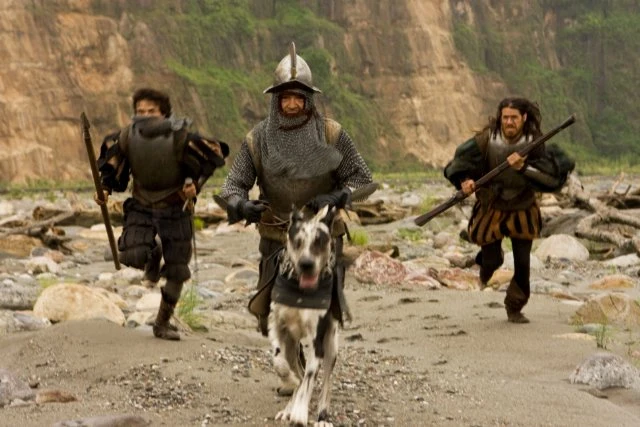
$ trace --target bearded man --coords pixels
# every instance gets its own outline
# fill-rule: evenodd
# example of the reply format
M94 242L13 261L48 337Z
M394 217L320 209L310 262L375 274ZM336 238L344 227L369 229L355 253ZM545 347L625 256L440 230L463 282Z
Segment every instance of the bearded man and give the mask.
M480 276L481 287L485 287L495 271L502 265L505 256L500 246L505 236L511 239L514 258L514 275L507 290L504 302L508 321L514 323L528 323L529 319L521 312L530 297L530 254L533 240L539 236L542 224L540 211L535 192L555 192L565 184L568 174L574 169L574 163L555 144L546 148L543 144L524 158L517 153L531 141L542 135L540 110L536 104L524 98L505 98L498 106L496 115L483 130L457 148L454 158L444 169L445 177L458 189L469 195L475 191L475 181L506 160L512 166L499 175L487 186L478 189L468 228L469 239L481 247L475 262L480 265Z
M122 235L118 238L119 259L122 264L145 271L145 279L155 286L161 276L166 277L166 283L161 290L161 303L153 328L154 337L169 340L180 340L176 327L169 322L181 294L184 282L190 278L189 262L192 255L192 238L194 233L191 215L195 198L215 169L224 165L224 160L229 151L227 144L188 131L190 120L173 116L170 98L163 92L148 87L136 91L133 96L134 116L131 123L121 130L107 136L103 141L98 162L105 203L112 191L122 192L127 189L130 176L133 176L132 196L123 203L124 221ZM96 203L103 203L95 196Z
M280 62L275 71L275 83L263 92L272 94L268 117L259 123L247 134L222 187L220 197L226 201L229 222L234 223L244 219L249 223L256 223L260 236L259 250L261 254L259 270L258 291L249 304L249 311L257 317L260 330L266 337L271 291L279 268L277 254L284 247L288 220L293 206L300 208L306 207L315 212L325 206L343 206L348 203L353 190L372 183L371 173L348 134L339 123L320 114L315 105L314 94L322 92L312 84L311 70L303 58L296 54L293 42L288 53ZM334 273L334 299L331 304L337 319L342 321L342 311L346 308L343 298L344 265L340 260L345 229L343 221L336 221L332 234L335 239L338 264ZM257 181L260 192L259 200L249 200L249 191ZM283 395L289 392L290 385L281 390Z

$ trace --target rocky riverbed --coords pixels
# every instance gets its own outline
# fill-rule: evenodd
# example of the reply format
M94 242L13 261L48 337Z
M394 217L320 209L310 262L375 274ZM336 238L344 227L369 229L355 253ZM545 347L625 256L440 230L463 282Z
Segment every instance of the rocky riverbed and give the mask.
M570 224L535 243L532 258L532 298L525 311L532 322L526 325L507 324L502 299L513 265L509 243L504 241L505 265L493 276L490 287L480 292L473 260L478 249L459 237L469 213L470 200L420 228L413 225L413 216L452 192L440 182L424 183L390 183L371 197L407 210L408 217L384 224L361 226L352 214L351 230L361 245L348 245L347 296L354 316L341 333L341 348L333 384L332 422L337 425L563 426L568 425L640 425L640 318L639 257L635 254L603 254L594 244L573 237ZM64 245L56 250L43 246L38 238L4 233L0 243L0 425L42 426L57 425L275 425L274 416L287 402L275 393L277 382L271 366L268 342L255 331L255 321L245 308L257 282L258 236L253 227L231 226L223 223L207 225L196 233L197 259L192 261L193 278L185 287L178 320L183 330L182 342L166 342L152 338L150 325L159 302L159 289L142 281L142 272L126 268L116 272L108 255L108 245L103 225L55 227L64 234ZM31 215L36 207L95 210L90 194L54 192L46 196L0 199L0 227ZM556 197L543 197L543 214L547 222L578 212L559 207ZM218 209L206 194L199 203L196 214ZM606 179L584 180L591 189L608 188Z

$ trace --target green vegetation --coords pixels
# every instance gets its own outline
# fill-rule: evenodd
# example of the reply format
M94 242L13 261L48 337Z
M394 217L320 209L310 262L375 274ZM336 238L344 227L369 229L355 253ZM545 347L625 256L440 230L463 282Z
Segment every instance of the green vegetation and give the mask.
M199 217L194 217L193 222L194 228L196 231L200 231L204 229L205 225L205 223L203 219Z
M393 128L362 88L358 77L360 58L344 48L344 29L298 0L276 0L269 2L257 2L250 0L186 0L179 2L168 0L156 0L153 7L126 5L104 0L93 0L93 7L96 12L120 19L125 12L137 22L142 22L150 29L167 29L162 31L152 31L156 44L163 47L162 53L132 61L137 80L152 84L155 75L171 86L176 110L192 115L201 132L218 135L230 144L235 153L247 131L266 115L269 101L262 91L272 83L273 72L279 61L287 53L289 41L295 41L298 53L308 62L313 72L314 82L324 93L316 98L319 109L339 121L351 136L372 169L387 171L417 164L414 159L396 151L382 152L375 144L383 130L390 139L394 136ZM194 104L194 92L202 107L195 113L190 112ZM157 65L157 55L161 55L166 69L158 69Z
M198 330L203 328L202 321L202 316L197 312L197 308L202 304L203 300L198 294L195 284L192 284L188 289L181 297L176 308L176 315L194 330Z
M150 52L137 48L132 62L138 84L151 84L159 80L171 88L176 110L191 115L202 132L218 135L230 143L235 153L247 131L266 115L269 99L261 91L271 84L273 71L292 40L313 71L315 85L324 91L317 99L320 110L337 119L349 133L372 169L378 172L398 170L417 170L414 157L375 144L382 136L391 141L396 135L394 127L375 104L360 81L364 53L355 43L348 52L345 46L345 27L328 19L321 3L296 0L255 1L251 0L154 0L154 4L92 0L93 11L121 21L125 15L132 30L121 32L139 44L149 38L162 50ZM543 0L524 7L515 4L488 2L469 2L471 13L455 10L452 28L454 43L475 73L506 82L509 94L526 96L539 102L544 116L544 128L549 129L573 113L577 113L577 123L554 138L576 158L579 172L587 174L610 174L623 169L631 173L640 171L640 121L634 120L638 97L631 96L640 81L640 6L636 0L598 1ZM401 70L411 67L400 53L410 49L406 34L391 31L397 50L390 53Z
M611 340L611 336L612 332L611 328L605 323L599 325L594 334L595 335L597 348L606 349L608 344Z
M578 159L578 170L583 173L610 173L614 171L637 171L640 167L640 141L637 136L640 132L640 123L635 118L638 102L636 97L630 95L640 82L640 6L634 1L586 1L546 0L535 5L531 3L531 9L502 21L485 2L472 3L474 23L470 24L465 15L455 15L453 25L455 44L473 70L483 74L492 73L505 82L513 94L526 96L540 103L546 130L562 121L572 113L577 113L578 122L569 130L558 135L555 139ZM542 19L553 15L555 24ZM550 37L549 32L555 32L555 38Z
M439 198L430 196L426 196L421 202L417 209L418 212L423 213L430 211L443 201Z
M38 275L36 279L40 287L39 294L47 288L54 285L65 282L65 280L59 278L54 276L42 275Z
M350 243L353 245L358 246L366 246L369 242L369 236L365 229L357 229L355 230L350 230L350 235L351 239Z
M419 241L423 239L423 234L421 229L418 229L398 228L397 231L398 236L403 239L406 240L413 242Z

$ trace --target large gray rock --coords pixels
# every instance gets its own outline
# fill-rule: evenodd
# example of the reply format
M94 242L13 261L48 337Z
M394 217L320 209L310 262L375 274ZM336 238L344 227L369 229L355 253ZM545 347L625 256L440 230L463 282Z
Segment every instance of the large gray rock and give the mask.
M9 405L13 401L17 399L24 401L34 400L35 394L28 384L6 369L0 369L0 408Z
M25 263L25 267L30 274L50 273L57 274L60 270L60 266L52 259L46 256L37 256L27 260Z
M539 259L544 261L549 258L554 259L565 259L573 261L587 261L589 258L589 252L587 248L574 237L566 234L559 234L548 237L542 241L535 252L535 256Z
M160 304L161 298L161 294L157 292L149 293L142 296L137 302L135 307L136 311L148 311L152 312L157 310Z
M68 283L63 283L46 288L39 297L34 307L34 314L40 317L44 317L55 323L68 320L105 319L120 325L124 325L125 321L125 317L121 309L109 298L102 293L83 285Z
M56 423L51 427L142 427L151 425L151 422L142 417L134 415L107 415L103 416L61 421Z
M621 256L605 261L603 264L607 266L624 267L629 267L633 266L640 265L640 258L637 254L633 253L634 254L629 254Z
M0 310L0 336L15 332L30 331L41 329L51 326L51 322L47 319L34 316L28 313L6 310Z
M544 270L545 266L534 254L530 254L530 271L539 271ZM513 251L505 253L504 260L502 267L514 271L514 260Z
M601 352L591 355L575 368L574 372L570 375L569 379L572 384L585 384L601 390L614 387L633 388L640 388L640 371L619 356L613 354Z
M0 282L0 309L23 310L31 309L37 299L40 289L36 282L26 283L17 282L11 279L5 279Z

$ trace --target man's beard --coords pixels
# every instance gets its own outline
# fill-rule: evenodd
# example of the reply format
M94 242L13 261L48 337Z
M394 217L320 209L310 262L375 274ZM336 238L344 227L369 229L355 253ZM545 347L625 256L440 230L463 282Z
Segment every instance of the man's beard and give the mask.
M505 140L511 143L517 141L521 138L522 134L522 128L518 129L517 127L503 127L501 130L503 136Z

